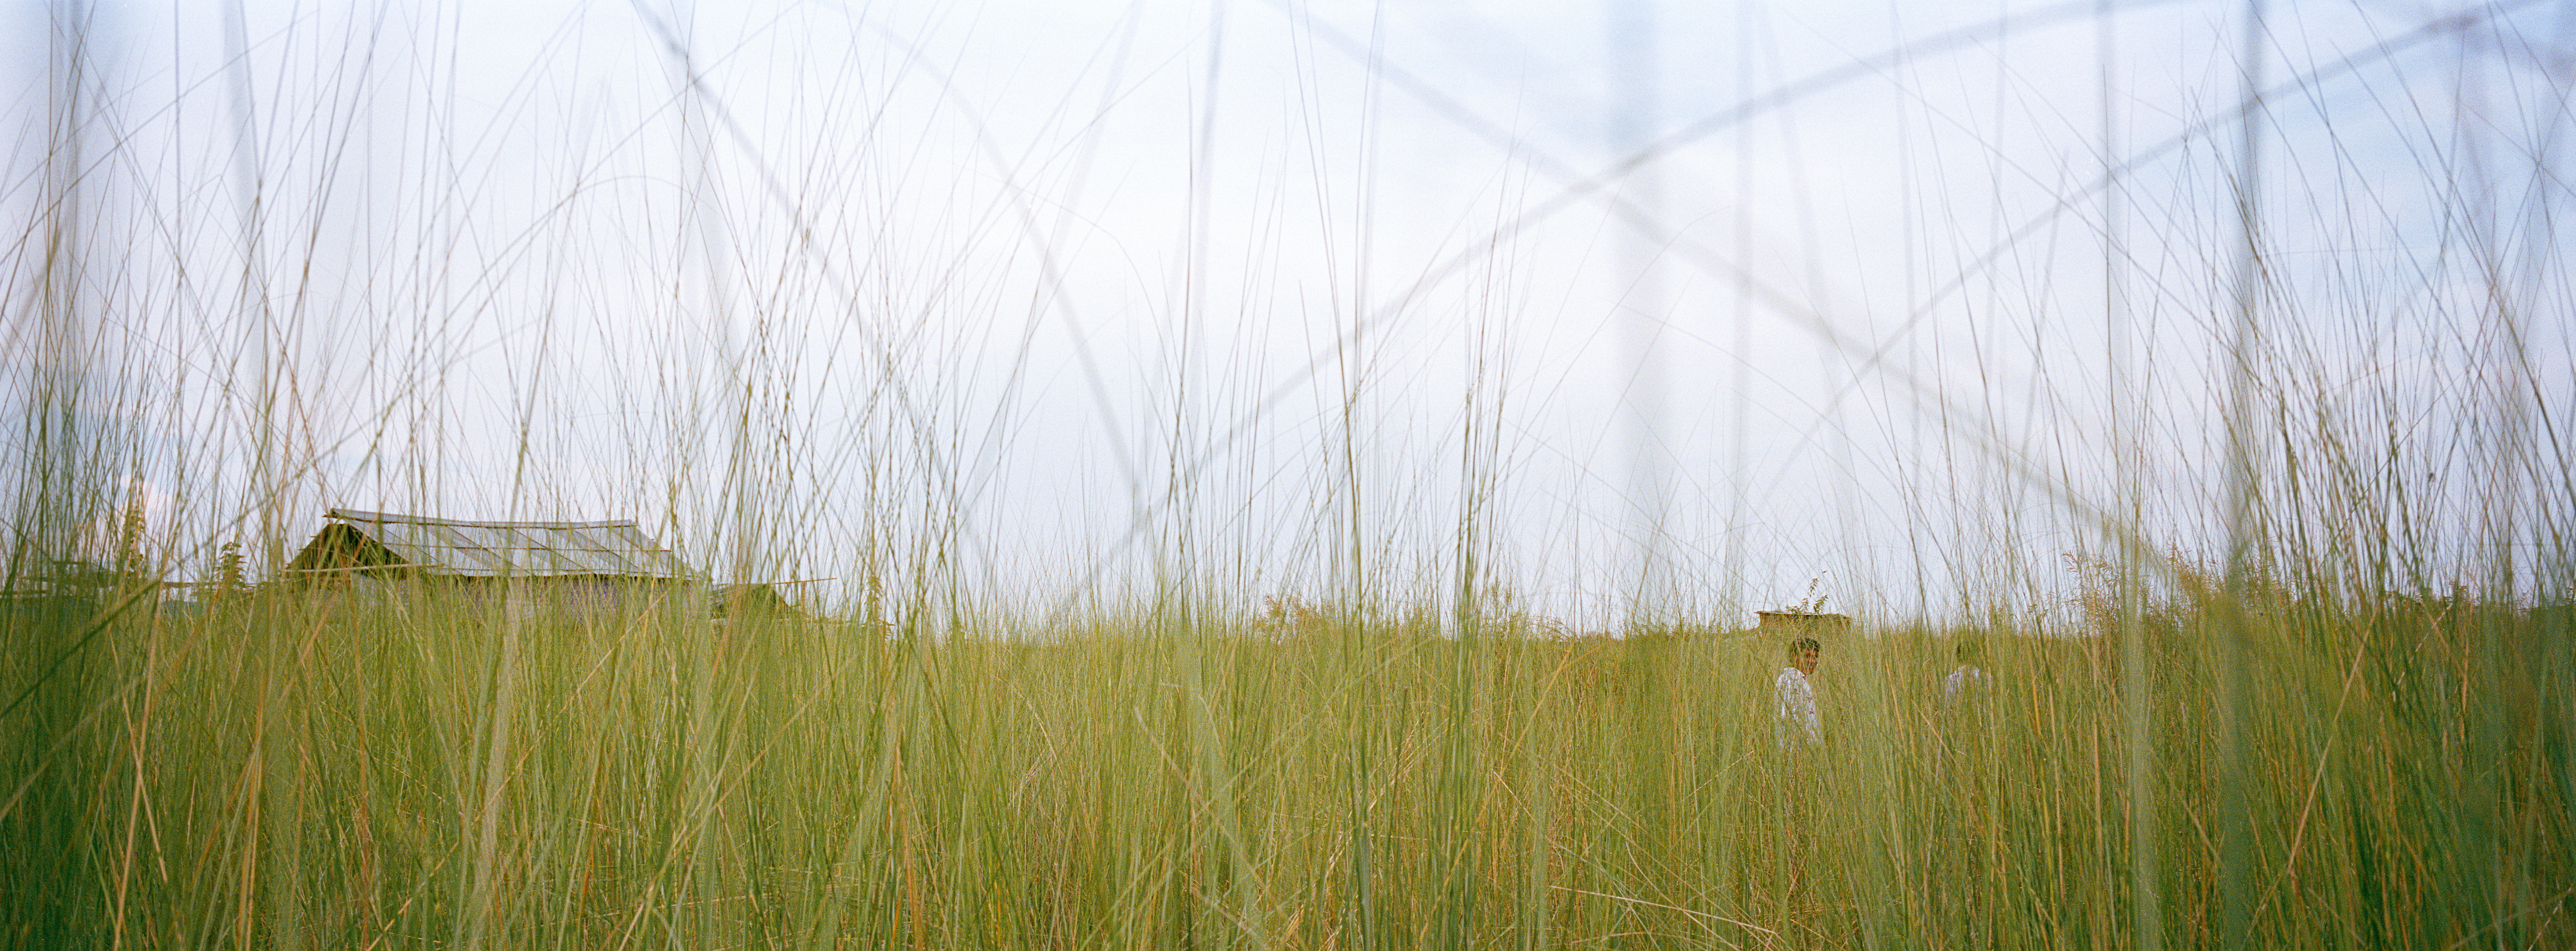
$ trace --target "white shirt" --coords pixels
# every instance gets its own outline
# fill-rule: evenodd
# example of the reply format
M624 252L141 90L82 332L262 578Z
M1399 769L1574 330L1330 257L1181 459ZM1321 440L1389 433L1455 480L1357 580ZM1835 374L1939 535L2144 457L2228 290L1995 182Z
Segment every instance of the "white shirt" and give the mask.
M1821 743L1821 732L1814 690L1806 675L1795 667L1786 667L1775 681L1775 735L1784 746L1793 737L1807 744Z
M1945 678L1942 701L1942 710L1957 710L1963 701L1976 701L1991 689L1993 679L1991 675L1971 665L1963 664Z

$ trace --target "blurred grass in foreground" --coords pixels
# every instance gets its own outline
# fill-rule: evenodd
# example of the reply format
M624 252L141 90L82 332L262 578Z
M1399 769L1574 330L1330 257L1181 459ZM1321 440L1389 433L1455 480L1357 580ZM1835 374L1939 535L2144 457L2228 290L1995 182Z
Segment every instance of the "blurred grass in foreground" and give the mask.
M274 569L311 435L301 400L365 406L391 481L426 491L451 464L455 304L496 278L452 256L492 220L422 225L428 278L376 271L341 322L381 313L383 395L299 389L293 314L274 313L264 274L333 261L320 207L280 213L251 136L249 68L234 69L241 234L143 239L209 202L199 150L172 150L182 188L99 159L131 140L96 115L164 111L97 85L84 3L57 8L30 210L13 258L12 511L0 636L0 948L1427 948L2576 947L2576 698L2563 371L2548 315L2569 309L2555 255L2558 111L2495 155L2532 155L2529 193L2495 190L2469 119L2428 127L2428 188L2442 231L2419 260L2364 257L2361 247L2418 235L2378 216L2372 169L2302 173L2338 250L2309 270L2265 246L2253 174L2176 173L2231 197L2241 234L2184 212L2104 229L2106 372L2164 375L2174 394L2229 393L2217 434L2136 381L2115 382L2098 417L2081 389L2017 395L2001 375L1904 371L1917 439L1888 502L1961 529L1907 537L1966 590L1837 591L1838 604L2033 605L2050 588L2021 555L2066 545L2119 557L2089 564L2078 626L1862 630L1829 642L1818 679L1826 743L1793 757L1774 742L1771 694L1782 638L1707 628L1569 640L1547 619L1473 617L1516 594L1475 567L1506 465L1501 375L1468 382L1455 528L1457 595L1441 605L1335 604L1263 618L1230 611L1261 591L1182 589L1229 554L1172 543L1156 608L1035 626L957 605L1024 603L971 577L953 548L970 494L940 459L1007 450L898 403L968 387L939 346L875 352L885 435L819 465L863 469L864 604L911 599L894 624L708 623L696 604L610 623L564 623L416 603L369 607L274 586L214 599L201 615L154 611L159 571L207 552L146 554L137 513L97 599L19 597L43 566L94 551L116 484L156 471L196 510L177 523L272 549L250 564ZM755 410L792 372L703 375L704 353L654 366L679 422L730 418L724 472L671 467L667 505L711 482L735 579L787 516L798 461L759 447L836 409ZM1346 367L1316 511L1347 522L1305 567L1373 592L1365 508L1413 488L1378 480L1366 403L1382 372ZM1174 396L1167 503L1184 510L1227 399ZM1963 713L1941 709L1939 686L1963 637L1985 644L1995 692ZM2196 357L2148 348L2157 319L2202 328L2223 297L2248 331ZM782 270L776 313L843 313L849 288ZM510 486L535 485L539 361L528 368ZM984 315L980 297L941 290L861 302L889 313ZM2224 538L2228 576L2141 550L2166 538ZM2023 428L1953 409L1953 400L2061 406L2064 420ZM386 207L468 208L475 165ZM2123 257L2130 229L2210 266L2163 271ZM1497 303L1474 305L1477 374L1506 352ZM721 201L686 199L643 234L727 222ZM872 267L907 271L872 222L838 236ZM1999 312L2034 342L2072 318L2046 306ZM638 422L624 467L653 483L657 423ZM745 339L795 346L803 317L760 317ZM2193 441L2226 435L2233 469L2215 481ZM185 331L166 345L132 322L167 311ZM688 132L678 168L713 167L703 132ZM782 210L819 261L805 218L831 195ZM2176 484L2147 487L2138 473L2170 454ZM2195 119L2190 131L2261 118L2241 108ZM596 258L571 230L546 260ZM1836 335L1835 358L1897 371ZM2112 438L2088 450L2048 440L2100 429ZM297 134L333 154L356 135ZM629 278L574 269L561 287ZM240 286L189 282L237 265ZM1193 309L1164 338L1189 347ZM2059 512L2064 533L2016 513Z

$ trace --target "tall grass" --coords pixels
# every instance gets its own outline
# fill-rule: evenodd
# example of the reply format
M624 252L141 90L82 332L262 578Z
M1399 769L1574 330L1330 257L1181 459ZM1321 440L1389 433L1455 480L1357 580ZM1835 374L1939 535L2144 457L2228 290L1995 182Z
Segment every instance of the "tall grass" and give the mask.
M1035 644L982 631L887 639L828 624L707 632L698 622L513 628L489 619L319 610L306 598L231 603L196 623L123 624L27 719L9 825L13 940L27 946L399 946L1561 946L1609 939L1651 946L2129 946L2123 689L2108 638L1987 638L2000 688L1987 704L1943 711L1936 682L1958 632L1896 631L1830 648L1821 676L1828 744L1810 753L1778 748L1765 690L1778 648L1767 636L1552 638L1502 621L1457 639L1428 619L1367 624L1321 615L1288 625L1155 617ZM2547 946L2562 938L2569 867L2566 616L2458 599L2353 601L2277 587L2244 611L2211 611L2224 586L2202 578L2148 614L2155 807L2166 941L2215 944L2223 883L2210 683L2221 617L2246 619L2247 811L2252 939L2266 946Z
M2323 67L2270 86L2259 72L2174 142L2235 128L2240 148L2168 179L2236 212L2212 225L2134 186L2146 156L2051 199L2056 217L2100 195L2112 359L2107 409L2037 421L2094 390L2028 384L1861 332L1724 247L1616 195L1609 218L1820 340L1839 376L1817 416L1848 470L1861 427L1913 425L1939 442L1841 520L1904 512L1917 591L1854 555L1834 597L1866 606L1817 673L1825 741L1783 744L1771 692L1785 638L1743 626L1743 534L1696 547L1648 451L1626 473L1652 513L1637 559L1557 559L1516 548L1528 464L1507 407L1532 399L1508 316L1534 278L1499 260L1537 213L1497 213L1488 243L1437 267L1468 282L1451 429L1420 439L1388 405L1417 384L1385 366L1364 206L1320 355L1282 385L1252 358L1206 354L1207 311L1260 312L1270 297L1212 303L1210 186L1194 182L1179 301L1148 434L1116 445L1118 531L1051 575L1008 557L1051 526L982 520L1024 435L1000 423L1035 385L1016 361L995 385L962 356L1034 345L965 318L1024 288L1086 348L1061 262L1075 244L1027 204L978 205L939 227L1035 234L1040 277L1013 285L971 240L953 261L832 214L906 181L827 154L798 169L759 156L752 209L724 207L717 139L756 151L678 21L645 17L668 62L688 202L620 209L674 320L705 318L653 362L568 370L547 356L581 325L552 308L629 272L579 262L607 243L549 216L519 239L565 276L509 303L548 313L529 334L476 338L472 316L523 290L499 274L447 275L438 260L473 258L473 187L413 169L386 204L437 228L413 265L355 272L361 298L393 300L352 330L298 322L302 293L157 282L209 259L334 265L329 161L312 197L243 205L297 223L212 237L150 214L162 176L113 173L122 139L80 5L56 8L44 140L12 266L13 501L0 689L0 944L10 947L505 948L2565 947L2576 942L2576 606L2568 556L2563 309L2547 148L2518 198L2490 152L2449 150L2439 274L2388 277L2358 250L2303 264L2266 230L2257 144L2264 99L2313 92ZM625 504L650 510L679 548L727 579L836 574L830 620L707 618L688 596L622 617L530 616L429 597L366 600L275 572L298 506L363 470L388 497L539 509L565 504L538 447L616 429L628 442ZM2022 228L1905 263L1955 259L1906 301L1919 317L2042 237ZM1264 469L1237 445L1276 437L1267 414L1302 386L1321 392L1305 460ZM361 99L390 18L344 38L318 86ZM1558 596L1529 567L1615 563L1614 612ZM2331 237L2379 236L2371 196L2302 206ZM536 355L499 371L501 397L463 409L481 344ZM2003 34L1971 30L1834 73L1860 76ZM2474 357L2448 378L2381 351L2425 341ZM317 107L300 142L364 139L366 122ZM1969 644L1993 688L1956 700L1941 687ZM337 357L381 363L366 387L314 394ZM2377 56L2502 19L2489 7L2457 24L2395 34ZM2058 313L2038 306L2012 329L2045 364ZM1072 365L1107 416L1119 401L1087 348ZM199 359L251 319L258 359ZM1845 395L1901 396L1867 423L1842 423ZM801 360L822 325L859 369ZM850 385L854 421L799 404ZM1747 377L1735 376L1731 447L1744 456ZM199 573L217 582L165 605L161 581ZM1788 110L1814 83L1743 101ZM1297 485L1290 502L1237 490L1277 480ZM2156 456L2210 463L2150 479ZM548 419L603 406L615 425ZM1728 578L1688 567L1723 550Z

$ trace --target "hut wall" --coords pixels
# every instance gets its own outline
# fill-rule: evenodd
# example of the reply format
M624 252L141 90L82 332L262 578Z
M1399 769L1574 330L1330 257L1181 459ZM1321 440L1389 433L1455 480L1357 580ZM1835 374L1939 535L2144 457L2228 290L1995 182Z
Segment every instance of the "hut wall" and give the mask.
M525 622L599 623L648 612L672 610L701 611L691 605L703 599L702 585L671 580L607 576L549 576L510 578L435 575L419 575L408 577L353 577L312 587L312 596L362 608L394 610L425 615L482 616L504 611Z

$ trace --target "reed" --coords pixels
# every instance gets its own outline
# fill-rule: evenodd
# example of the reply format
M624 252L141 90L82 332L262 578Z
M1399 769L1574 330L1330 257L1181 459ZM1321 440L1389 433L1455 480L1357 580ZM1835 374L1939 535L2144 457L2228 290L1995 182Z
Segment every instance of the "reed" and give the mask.
M1910 565L1841 561L1832 603L1858 616L1816 673L1824 742L1784 743L1774 709L1785 638L1746 626L1757 560L1813 578L1809 554L1691 536L1678 508L1752 490L1630 471L1656 512L1613 583L1547 576L1584 531L1528 530L1530 460L1528 352L1510 316L1538 279L1506 255L1536 212L1498 212L1487 243L1410 274L1409 301L1456 277L1455 366L1418 380L1386 365L1408 324L1338 301L1312 362L1285 370L1210 340L1285 307L1252 276L1226 301L1215 186L1195 182L1147 414L1128 413L1075 314L1073 225L1026 197L924 211L883 197L915 183L863 156L762 154L679 18L642 17L671 91L676 160L637 174L686 198L540 216L499 258L476 258L478 178L414 170L379 200L433 234L401 265L330 246L338 170L312 148L375 134L325 97L285 135L245 117L238 232L153 213L220 203L105 159L141 150L78 4L54 7L42 137L9 266L12 499L0 695L0 948L461 948L2528 948L2576 945L2576 578L2568 548L2567 384L2554 154L2448 153L2442 274L2391 277L2364 251L2295 260L2266 224L2259 105L2347 73L2242 74L2243 93L2089 184L2052 194L2057 221L2095 199L2108 269L2108 380L2030 384L1873 335L1625 197L1603 214L1807 334L1832 371L1817 421L1847 473L1869 426L1931 434L1840 518L1902 517ZM682 553L726 579L833 574L822 618L709 618L692 595L620 615L533 613L416 593L368 597L277 571L314 496L349 486L533 512L574 502L645 508ZM1103 448L1124 483L1067 505L1118 514L1059 561L1053 525L993 522L1018 458L1062 450L1002 421L1045 399L1028 355L1049 321L1071 326L1063 369L1106 418L1144 421ZM569 368L583 295L656 302L673 327L631 362ZM273 43L334 96L387 80L349 33L252 35L235 13L236 53ZM2001 245L1956 240L1907 304L1925 315L2044 238L2000 227ZM2233 212L2207 221L2120 185L2223 128L2244 144L2158 173ZM1386 295L1363 210L1317 212L1363 263L1329 272L1333 296ZM337 299L271 286L280 260L354 275L347 327L299 313ZM983 140L978 156L1076 208L1088 175ZM2337 237L2380 236L2371 195L2297 206ZM1993 34L1970 30L1829 73L1870 76ZM2510 4L2383 42L2380 55L2509 20ZM1819 80L1744 97L1741 115L1799 117ZM2011 328L2047 364L2062 313L2036 306ZM606 498L547 468L564 457L623 468ZM565 207L633 183L603 173L562 182ZM488 336L475 323L503 303L545 316ZM1748 378L1734 376L1730 451L1743 457ZM1425 433L1401 407L1436 389L1444 427ZM847 207L928 219L898 240ZM1957 697L1943 683L1967 655L1993 679ZM363 382L323 392L335 358L373 363ZM839 124L832 91L776 107ZM2180 480L2139 476L2160 455L2205 461ZM213 290L180 280L212 260L239 273ZM632 242L632 272L584 255ZM600 289L667 271L642 298ZM2463 361L2387 352L2431 340ZM1311 394L1312 423L1274 421ZM1325 46L1372 47L1306 23Z

